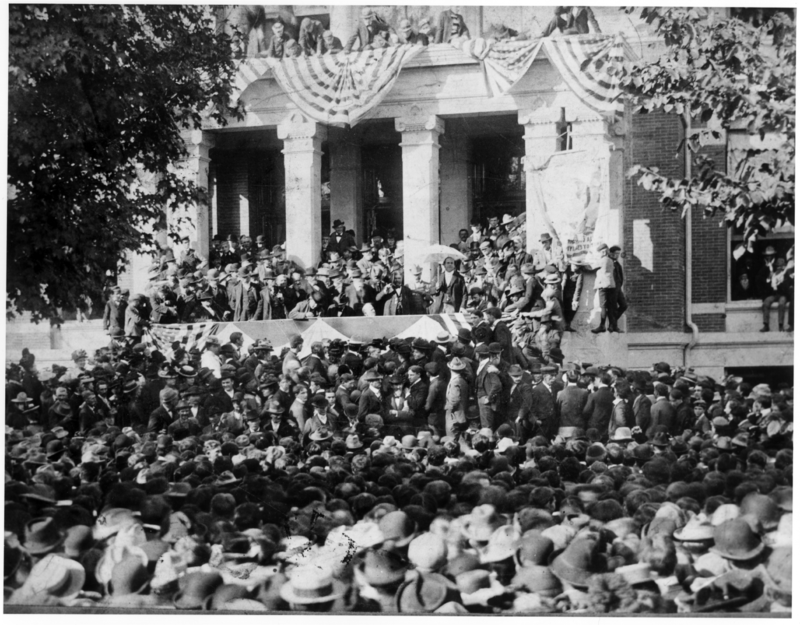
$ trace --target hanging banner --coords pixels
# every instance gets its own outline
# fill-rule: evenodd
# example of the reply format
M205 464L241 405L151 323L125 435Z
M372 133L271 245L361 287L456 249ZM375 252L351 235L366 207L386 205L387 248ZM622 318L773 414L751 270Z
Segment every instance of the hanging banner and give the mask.
M541 167L533 169L531 179L536 200L533 207L535 222L554 237L554 245L563 247L567 262L581 263L591 256L593 246L601 241L597 238L598 222L607 221L610 210L607 194L608 152L566 151L552 155ZM601 238L606 234L602 231Z

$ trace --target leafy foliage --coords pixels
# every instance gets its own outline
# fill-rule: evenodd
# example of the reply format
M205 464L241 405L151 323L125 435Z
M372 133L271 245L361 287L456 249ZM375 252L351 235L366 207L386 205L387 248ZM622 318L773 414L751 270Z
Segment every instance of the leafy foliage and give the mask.
M685 213L690 206L700 208L710 215L720 215L728 224L742 229L748 242L786 222L794 223L795 113L796 34L794 24L784 12L776 12L757 27L739 18L715 19L714 12L682 8L646 8L640 14L666 44L666 50L654 63L643 60L627 63L622 72L622 83L638 111L662 110L688 116L706 126L688 137L689 148L696 155L710 139L719 139L720 129L747 132L751 139L747 148L736 150L731 161L735 164L727 173L719 170L713 160L703 155L694 156L692 177L688 179L670 179L656 169L639 163L628 172L644 187L660 193L665 207Z
M179 209L203 200L200 190L174 166L188 155L181 134L200 127L205 118L224 126L227 116L241 116L240 105L229 105L236 68L233 53L240 43L220 30L209 12L202 6L110 5L10 5L9 62L8 251L7 314L14 308L31 311L35 320L54 316L57 307L75 308L83 295L98 300L108 270L115 271L128 252L152 250L155 241L150 226L165 227L165 207ZM154 185L141 185L142 178L154 179Z

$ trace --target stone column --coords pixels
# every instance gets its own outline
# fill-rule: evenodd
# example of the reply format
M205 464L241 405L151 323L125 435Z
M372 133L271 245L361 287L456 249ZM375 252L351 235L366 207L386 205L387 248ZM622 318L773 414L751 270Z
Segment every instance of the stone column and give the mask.
M192 131L183 135L188 154L187 158L177 166L184 177L192 181L206 193L206 197L192 206L186 207L186 211L176 212L171 216L178 230L182 236L189 236L191 245L200 256L207 259L209 254L210 234L209 205L209 168L210 160L209 151L214 146L215 140L213 135L205 131Z
M331 228L334 221L338 219L343 220L346 228L355 230L355 239L359 244L363 239L363 219L361 165L361 144L352 133L346 133L341 139L334 142L332 137L329 143L331 168L330 177L330 188L331 192L330 207Z
M469 223L472 216L473 201L470 184L469 139L464 133L447 134L442 144L440 173L441 181L441 207L440 211L441 219L441 240L443 244L449 245L458 241L458 233L461 228L470 230Z
M545 231L545 227L540 217L539 202L532 179L534 170L544 165L549 157L558 150L558 136L557 123L560 118L560 109L556 107L541 107L534 110L519 110L518 115L518 122L525 127L524 139L526 148L525 159L526 183L527 243L526 250L530 252L539 247L540 235Z
M434 115L425 115L416 107L412 107L409 118L395 119L395 129L403 135L401 141L403 169L403 214L406 281L411 281L411 264L421 264L420 252L429 245L440 242L439 190L439 136L445 132L444 120ZM424 281L431 278L431 265L422 265Z
M316 264L319 258L321 243L321 169L322 143L327 137L327 127L307 119L299 113L293 113L277 127L278 138L284 141L285 194L286 200L286 228L287 232L286 251L287 258L305 268Z

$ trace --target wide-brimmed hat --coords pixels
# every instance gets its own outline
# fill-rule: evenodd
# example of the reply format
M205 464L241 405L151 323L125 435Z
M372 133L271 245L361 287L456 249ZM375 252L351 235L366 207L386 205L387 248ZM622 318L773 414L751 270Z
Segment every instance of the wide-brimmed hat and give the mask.
M776 502L768 496L753 492L745 496L740 504L740 513L742 517L753 518L764 530L769 531L777 528L782 513Z
M632 437L632 432L630 428L626 427L618 427L614 432L609 441L618 442L629 442L634 439Z
M427 532L418 536L411 541L408 551L408 558L411 563L418 570L422 572L435 572L442 568L447 562L448 549L446 543L443 538L430 532Z
M328 440L333 437L333 433L329 429L325 427L321 427L310 434L309 438L314 441L319 441Z
M77 595L84 586L86 575L84 567L77 561L55 554L47 554L33 566L23 587L24 591L33 595L47 594L52 597L65 598Z
M223 577L217 572L192 572L178 579L179 586L179 590L173 598L173 604L180 609L201 609L207 598L213 595L217 588L223 584Z
M592 535L577 537L568 545L564 551L554 558L550 566L552 572L562 581L578 587L586 587L591 576L597 573L604 573L607 568L607 563L598 549L598 539Z
M396 553L384 550L369 549L366 553L363 560L357 567L365 580L370 585L379 588L392 585L404 579L410 563Z
M64 541L67 533L59 529L52 517L40 517L32 520L25 525L25 539L23 545L27 552L33 555L40 555L49 553L59 547Z
M714 531L714 546L710 548L710 551L730 560L742 561L749 560L761 554L765 546L758 535L753 530L751 526L745 519L738 518L726 521L717 526Z
M450 602L460 602L460 596L456 586L448 579L439 573L417 574L412 580L406 582L399 588L395 597L395 605L400 613L431 613Z
M145 564L143 563L141 558L134 556L127 556L113 566L110 580L106 586L107 594L114 596L122 596L138 594L142 594L146 589L150 580L150 575Z
M361 440L358 434L354 433L347 436L345 440L345 444L346 448L350 451L356 451L360 450L364 448L364 444Z
M460 573L455 579L456 584L461 596L461 599L465 605L488 605L489 600L507 592L506 588L489 571L481 569L477 569Z
M515 576L512 581L512 585L525 589L530 593L535 593L545 597L554 597L562 592L562 588L561 581L557 578L547 566L535 565L518 568Z
M458 357L454 357L448 364L448 368L454 371L461 371L466 369L466 365L463 360Z
M402 511L395 511L387 514L380 519L379 526L385 541L392 541L396 546L401 547L409 544L417 535L415 522L409 515Z
M721 611L730 612L752 602L763 594L764 584L762 580L754 576L748 571L734 570L725 573L704 586L697 590L694 596L688 602L691 612L704 613Z
M702 542L714 540L714 527L706 520L698 516L694 516L687 522L685 526L675 531L672 536L677 540L684 542Z
M480 554L481 563L488 563L499 562L513 557L516 553L520 543L521 535L519 531L514 527L510 525L505 525L496 529L491 536L487 547Z
M493 505L489 504L484 504L473 509L471 514L462 518L462 534L469 539L485 542L489 541L493 533L504 524Z

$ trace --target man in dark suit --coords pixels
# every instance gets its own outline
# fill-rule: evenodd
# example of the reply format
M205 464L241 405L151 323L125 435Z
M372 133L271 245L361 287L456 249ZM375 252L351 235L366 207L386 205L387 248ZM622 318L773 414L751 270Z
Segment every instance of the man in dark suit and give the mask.
M258 307L258 293L251 279L249 269L242 267L239 271L239 281L234 288L232 305L233 311L233 321L247 321L254 318Z
M427 413L425 408L428 395L428 385L425 380L423 367L417 365L413 365L408 369L407 378L410 384L406 390L406 404L412 412L413 418L413 423L416 428L421 428L427 426Z
M524 371L520 366L515 364L509 368L508 373L512 380L512 384L509 397L508 410L509 419L513 422L516 434L519 438L519 443L524 444L530 437L534 430L535 425L532 413L533 401L533 394L531 385L524 380Z
M654 387L656 399L651 408L651 421L650 426L645 433L649 439L652 439L658 426L665 426L668 432L673 432L677 417L677 412L675 408L669 401L669 387L664 384L658 383Z
M446 367L443 360L442 362L429 362L425 367L429 382L428 388L428 392L424 406L424 410L428 418L427 424L434 434L442 436L445 434L445 414L444 410L447 381L441 370ZM433 351L441 351L437 349Z
M481 427L490 427L493 431L496 427L496 415L502 391L502 384L499 370L491 362L491 357L489 346L484 343L475 348L475 354L479 360L475 383L475 388L481 423Z
M639 427L642 433L646 433L649 429L652 421L651 412L652 403L650 399L647 395L647 388L645 383L641 380L635 380L633 386L634 391L636 394L632 407L634 415L634 420L635 426Z
M453 258L448 257L443 261L444 271L441 277L436 291L437 303L437 311L443 313L450 313L459 312L466 292L466 286L464 278L455 269L455 262Z
M615 383L613 388L614 396L612 414L609 424L608 433L609 439L613 438L615 431L619 428L632 428L635 424L635 419L632 407L628 400L628 396L630 391L629 386L626 380L620 379Z
M554 365L549 365L541 368L542 377L542 381L534 387L532 392L533 398L533 414L535 418L539 423L538 429L546 438L551 439L556 435L558 427L558 422L556 402L558 389L554 385L558 369Z
M356 245L354 237L345 231L345 223L338 219L333 222L333 231L330 236L326 250L328 252L335 251L342 257L345 250Z
M584 409L584 414L587 429L595 428L604 441L606 437L613 408L614 394L613 390L610 388L611 378L607 373L603 373L595 376L596 390L590 394L586 407Z
M500 320L502 314L499 308L493 306L486 309L483 314L484 320L491 327L492 335L489 342L495 342L501 345L502 351L502 359L506 362L513 362L513 353L511 332L506 323Z
M577 428L586 429L586 421L584 415L584 411L589 399L589 391L577 385L579 376L577 370L572 369L567 372L567 387L558 393L556 400L557 411L559 419L559 428Z
M377 414L384 418L385 414L384 403L381 391L382 380L380 375L374 371L369 371L366 376L366 380L369 384L369 387L363 391L359 400L358 409L358 420L363 423L368 414Z
M449 9L440 12L437 22L436 33L434 43L449 43L451 39L457 38L470 39L470 34L465 22L463 16Z
M351 36L345 45L344 52L349 53L357 42L360 50L370 49L371 45L379 33L388 35L390 29L389 25L370 8L364 7L361 11L361 19L357 26L355 34Z

